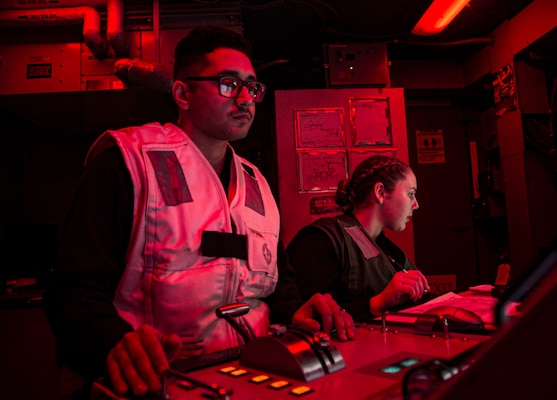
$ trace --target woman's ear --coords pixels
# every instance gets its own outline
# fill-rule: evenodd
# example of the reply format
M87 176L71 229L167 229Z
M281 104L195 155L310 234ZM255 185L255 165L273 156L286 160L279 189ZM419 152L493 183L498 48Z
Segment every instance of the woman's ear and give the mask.
M375 183L373 192L376 200L378 203L382 205L384 201L385 197L385 188L383 183L382 182L378 182L376 183Z
M180 109L185 110L189 109L189 99L190 89L187 83L179 80L175 80L172 85L172 92L174 100L177 105Z

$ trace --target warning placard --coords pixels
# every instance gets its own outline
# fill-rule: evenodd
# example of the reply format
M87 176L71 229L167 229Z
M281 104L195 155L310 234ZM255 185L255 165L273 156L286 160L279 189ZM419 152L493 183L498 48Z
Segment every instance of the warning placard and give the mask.
M418 161L419 164L444 163L445 161L443 134L443 130L416 130L416 137Z

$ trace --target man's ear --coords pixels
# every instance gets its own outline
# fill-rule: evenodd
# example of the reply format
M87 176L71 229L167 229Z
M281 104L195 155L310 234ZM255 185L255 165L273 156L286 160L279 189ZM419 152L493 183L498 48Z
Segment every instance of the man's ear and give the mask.
M187 83L179 80L175 80L172 85L172 92L175 102L179 108L185 110L189 109L189 101L190 89Z
M376 199L379 204L383 204L385 197L385 188L383 183L381 182L376 182L373 189L374 195Z

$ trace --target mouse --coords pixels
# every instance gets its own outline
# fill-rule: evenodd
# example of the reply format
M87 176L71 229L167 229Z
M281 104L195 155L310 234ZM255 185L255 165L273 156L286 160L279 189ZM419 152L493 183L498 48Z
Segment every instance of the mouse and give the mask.
M484 330L484 324L481 318L473 312L459 307L449 306L439 306L429 310L418 317L414 323L414 329L422 331L443 331L444 318L446 318L449 330L455 332L476 332Z

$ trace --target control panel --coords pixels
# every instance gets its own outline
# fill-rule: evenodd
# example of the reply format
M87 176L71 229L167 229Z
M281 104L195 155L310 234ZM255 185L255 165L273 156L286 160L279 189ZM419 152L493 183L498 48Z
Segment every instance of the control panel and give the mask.
M254 339L247 344L238 357L222 361L212 360L211 364L189 371L177 366L164 377L164 390L160 399L218 399L265 400L299 398L321 400L346 398L354 400L398 398L392 396L400 393L401 383L405 374L412 368L436 359L452 359L474 348L490 338L485 335L452 333L448 336L438 333L421 334L406 328L383 330L380 325L369 324L357 326L356 340L341 342L320 336L314 337L302 337L308 334L289 330L281 333ZM93 400L122 399L111 393L108 387L98 381L93 390ZM316 346L312 351L307 346Z

